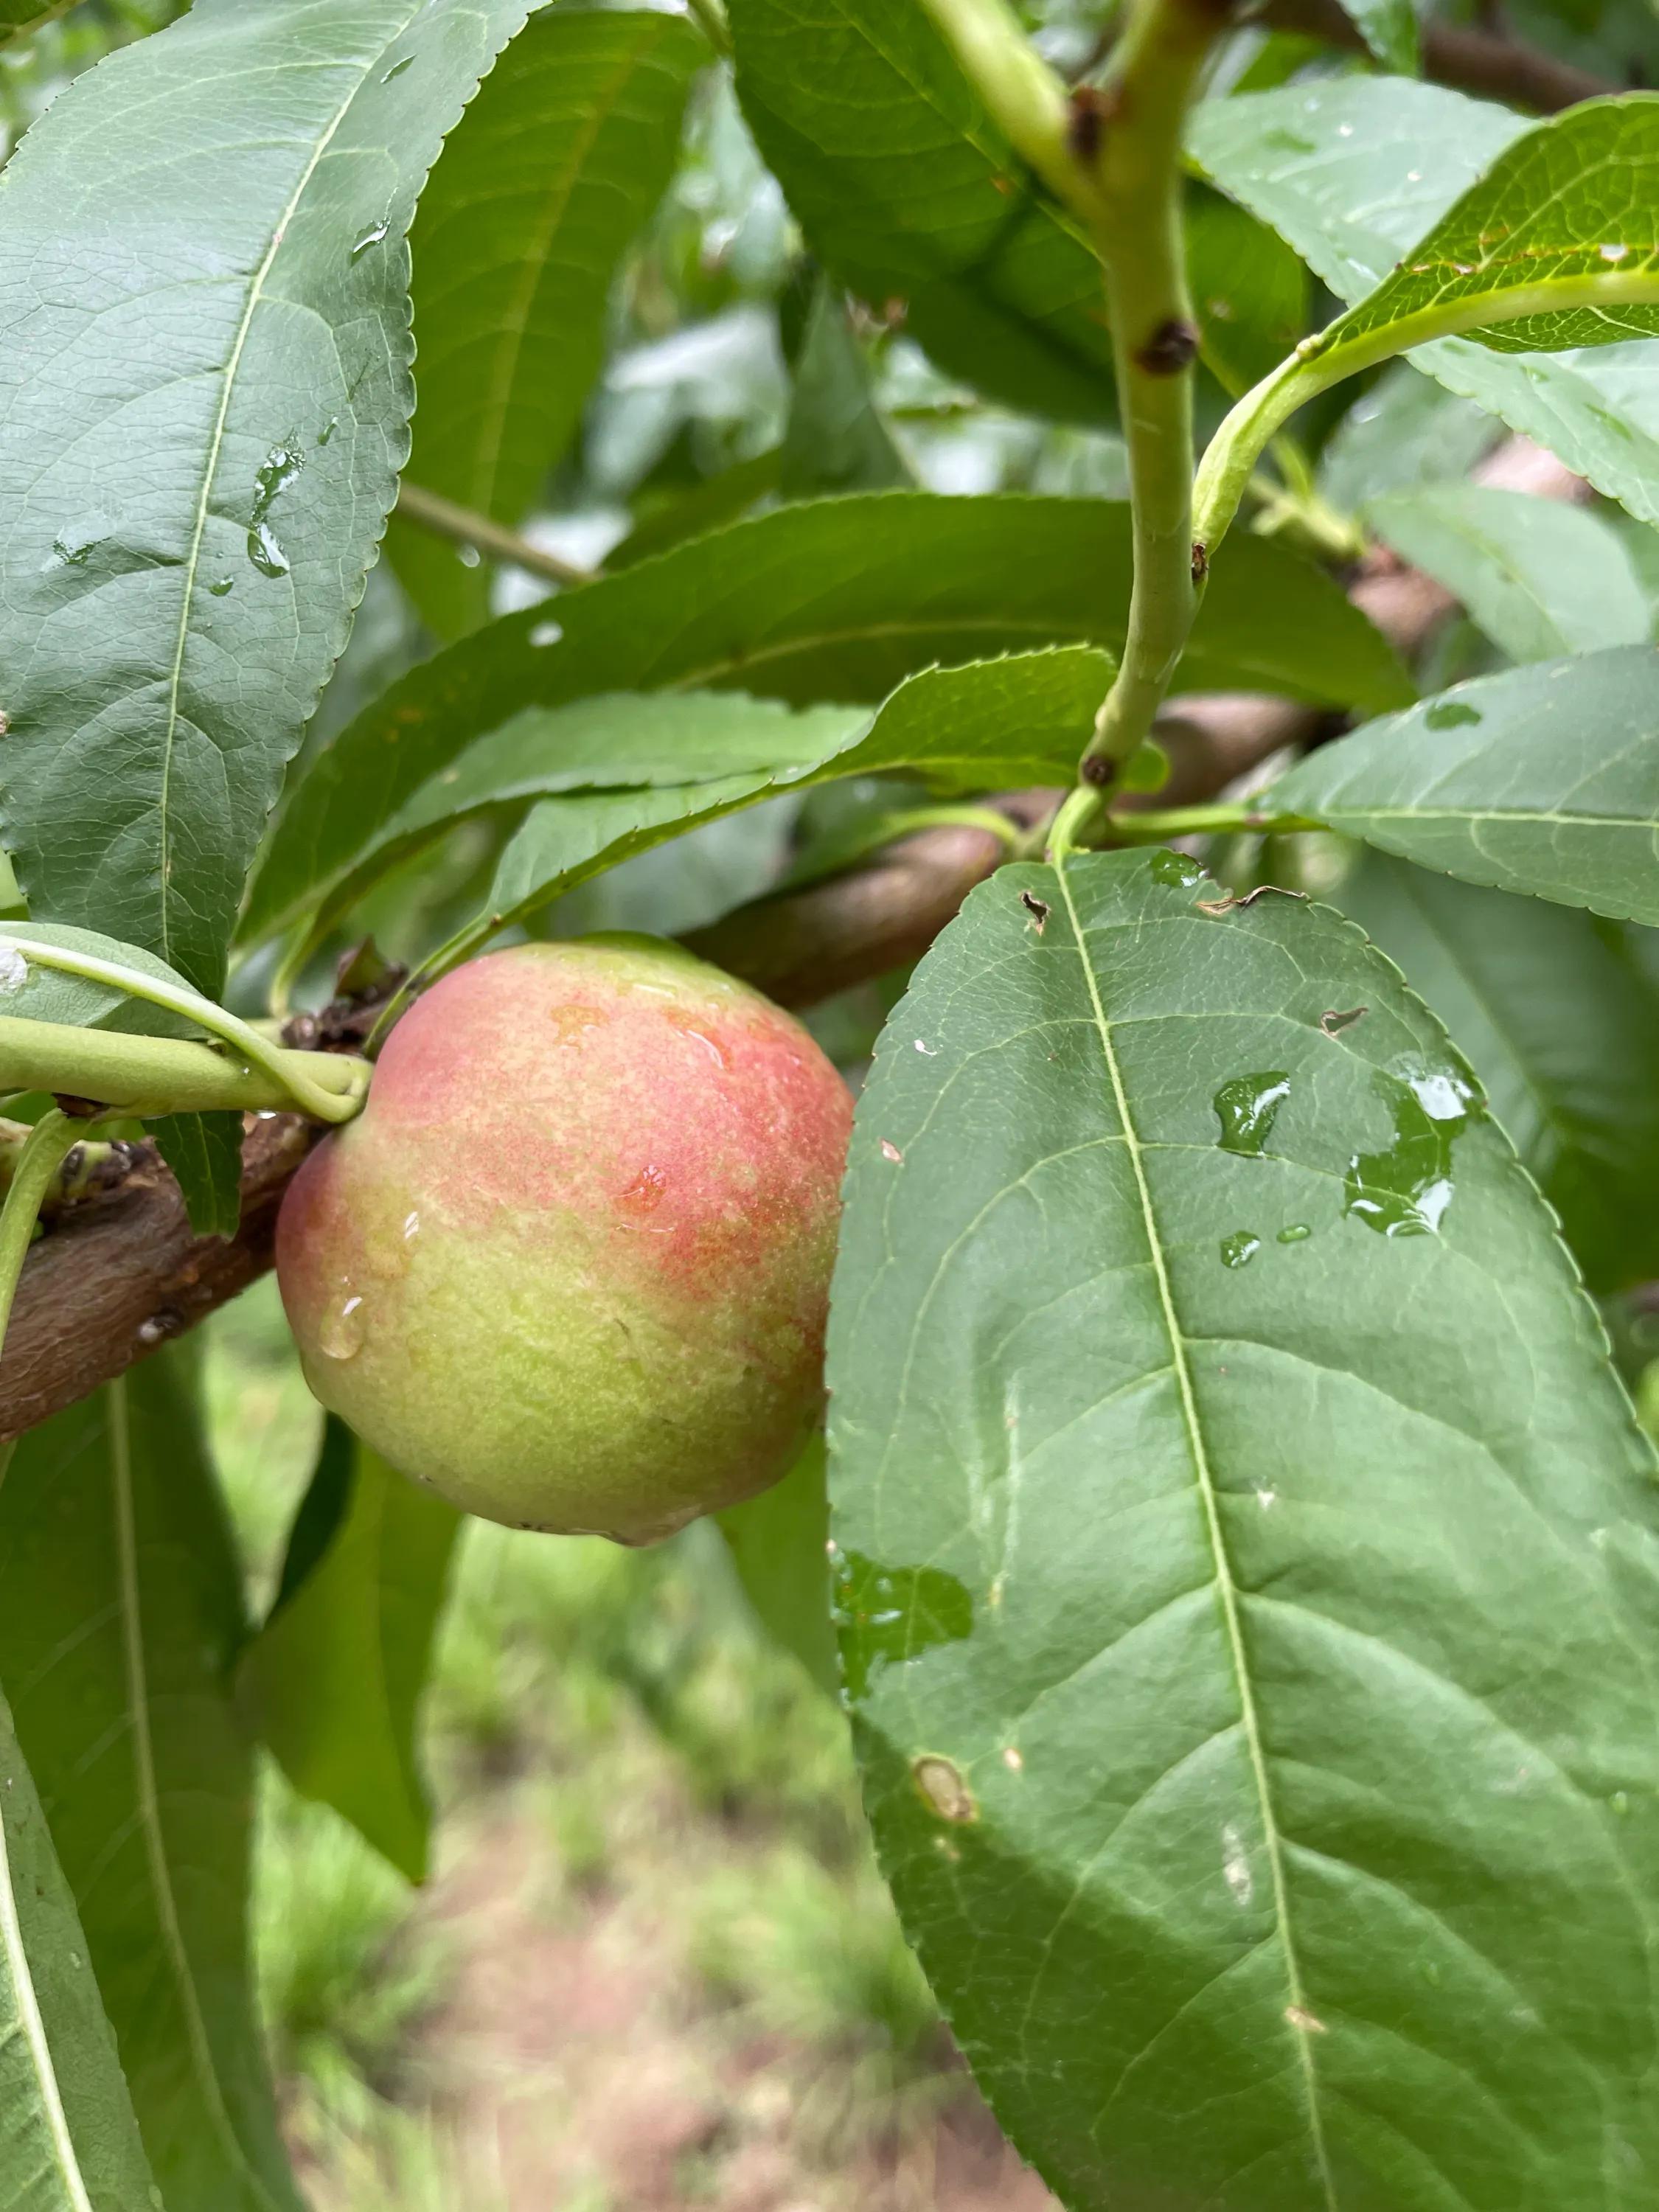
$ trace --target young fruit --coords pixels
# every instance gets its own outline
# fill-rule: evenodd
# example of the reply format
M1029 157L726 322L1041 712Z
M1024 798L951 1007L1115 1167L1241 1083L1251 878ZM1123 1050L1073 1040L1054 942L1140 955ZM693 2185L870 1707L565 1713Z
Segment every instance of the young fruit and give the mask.
M281 1291L313 1391L391 1463L472 1512L510 1525L646 1542L764 1487L784 1473L820 1409L823 1338L851 1105L844 1084L799 1024L747 987L658 939L600 937L506 950L458 969L420 1000L395 1028L380 1058L365 1112L313 1152L285 1194L276 1235Z

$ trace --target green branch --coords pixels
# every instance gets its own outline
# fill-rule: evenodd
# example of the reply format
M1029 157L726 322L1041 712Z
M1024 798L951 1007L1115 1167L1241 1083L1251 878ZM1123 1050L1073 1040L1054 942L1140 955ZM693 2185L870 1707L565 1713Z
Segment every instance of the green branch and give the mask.
M1659 303L1659 271L1636 271L1624 276L1613 270L1528 286L1494 289L1430 306L1377 327L1343 336L1346 315L1308 340L1237 404L1224 422L1204 456L1194 491L1194 532L1207 560L1212 557L1232 521L1261 453L1297 410L1340 381L1427 343L1536 315L1576 309Z
M112 988L179 1017L219 1038L249 1065L282 1087L283 1096L265 1103L290 1107L319 1120L335 1123L350 1119L359 1110L369 1081L367 1063L339 1056L284 1051L250 1024L186 986L33 935L24 924L0 929L0 951L15 950L33 965ZM162 1042L117 1033L85 1031L60 1024L9 1019L0 1023L0 1031L42 1031L42 1066L63 1061L76 1048L67 1044L54 1056L50 1039L101 1036L113 1050L110 1080L119 1080L123 1060L134 1069L133 1081L148 1080L149 1070L139 1048ZM47 1078L31 1086L122 1103L121 1095ZM153 1109L160 1112L201 1110L194 1104L172 1100ZM219 1069L237 1075L216 1054L209 1055Z
M346 1055L264 1047L259 1066L240 1065L210 1044L0 1017L0 1092L41 1091L88 1099L138 1117L210 1110L293 1110L303 1097L301 1110L331 1123L349 1120L361 1108L371 1073L368 1062Z
M1147 736L1185 645L1197 605L1191 523L1194 379L1199 334L1187 286L1182 217L1184 123L1206 57L1226 23L1225 9L1207 0L1133 0L1107 82L1070 94L1030 46L1003 0L923 0L991 113L1042 179L1084 221L1103 265L1119 400L1128 450L1134 570L1125 653L1079 767L1086 795L1061 811L1072 835L1080 834L1100 809L1118 771Z
M40 1206L63 1162L83 1134L86 1126L54 1108L47 1111L29 1132L16 1162L0 1213L0 1348L3 1342L22 1267L30 1246Z

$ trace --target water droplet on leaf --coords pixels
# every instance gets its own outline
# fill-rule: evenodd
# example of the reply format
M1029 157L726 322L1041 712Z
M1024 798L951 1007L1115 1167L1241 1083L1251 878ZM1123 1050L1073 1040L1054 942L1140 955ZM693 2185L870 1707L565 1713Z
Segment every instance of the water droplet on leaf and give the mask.
M28 963L24 955L15 945L0 943L0 995L13 995L23 989L27 983L29 974Z
M412 54L404 57L395 63L383 74L381 83L390 83L412 66L415 58Z
M1281 1244L1287 1245L1297 1243L1310 1238L1312 1233L1310 1227L1304 1224L1297 1223L1285 1224L1278 1233L1276 1241Z
M391 224L389 215L366 229L355 241L350 250L350 258L354 262L372 247L384 241L390 231Z
M1149 863L1151 873L1158 883L1172 888L1190 889L1203 880L1205 872L1202 865L1190 856L1173 850L1161 849L1152 854Z
M844 1552L830 1544L833 1616L842 1639L842 1658L848 1692L854 1699L862 1698L880 1671L889 1665L910 1662L932 1647L968 1638L974 1629L973 1604L969 1591L957 1578L936 1567L886 1569L857 1552Z
M254 497L249 520L247 547L249 559L260 573L274 579L289 574L291 566L268 520L272 505L278 495L291 486L303 470L304 457L296 438L291 435L272 447L256 477Z
M1218 1145L1224 1151L1247 1157L1261 1155L1280 1109L1291 1087L1286 1071L1267 1071L1241 1075L1224 1083L1213 1096L1212 1106L1222 1127Z
M1390 1237L1436 1233L1453 1198L1452 1155L1455 1140L1467 1127L1478 1103L1470 1085L1452 1071L1408 1068L1397 1074L1379 1074L1378 1089L1392 1107L1395 1140L1386 1151L1352 1157L1345 1182L1344 1214L1357 1217L1378 1233Z
M560 642L564 635L562 626L556 621L550 620L538 623L530 629L528 641L532 648L545 649Z
M478 549L474 545L469 544L460 545L458 550L458 557L464 567L471 570L478 568L482 563L482 556Z
M1483 718L1477 709L1460 701L1448 699L1433 703L1426 711L1425 720L1427 727L1437 730L1479 724Z
M1239 1230L1223 1239L1218 1248L1223 1264L1231 1269L1238 1269L1247 1266L1261 1247L1261 1238L1247 1230Z
M337 417L331 417L318 433L317 442L319 448L326 447L338 425Z
M234 578L223 578L210 582L208 589L211 595L219 598L226 597L234 590Z

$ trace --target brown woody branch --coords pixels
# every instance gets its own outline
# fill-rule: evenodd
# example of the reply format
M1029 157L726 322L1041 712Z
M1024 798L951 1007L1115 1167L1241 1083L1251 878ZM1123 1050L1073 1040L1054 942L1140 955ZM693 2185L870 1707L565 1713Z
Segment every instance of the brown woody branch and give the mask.
M1626 89L1496 31L1431 20L1423 26L1423 69L1431 80L1465 92L1547 113L1554 113L1586 99ZM1270 0L1255 20L1273 28L1304 34L1350 51L1365 52L1364 38L1340 0Z
M0 1363L0 1441L79 1400L238 1293L271 1265L276 1210L289 1180L320 1132L294 1115L250 1115L244 1155L242 1221L234 1241L192 1236L177 1188L150 1145L136 1146L122 1175L100 1177L59 1212L27 1262ZM854 872L742 908L688 940L695 949L793 1007L806 1006L918 957L954 915L969 891L1006 856L1001 842L988 831L957 827L930 829L890 847ZM1158 805L1188 805L1212 797L1279 750L1315 736L1322 719L1316 710L1256 696L1208 696L1174 702L1157 727L1173 766ZM1351 592L1404 654L1414 653L1455 604L1441 588L1382 551L1364 564ZM1520 441L1509 441L1478 473L1486 481L1564 499L1585 490L1553 458ZM1023 792L998 801L1023 829L1038 822L1058 793ZM297 1042L355 1043L349 1020Z

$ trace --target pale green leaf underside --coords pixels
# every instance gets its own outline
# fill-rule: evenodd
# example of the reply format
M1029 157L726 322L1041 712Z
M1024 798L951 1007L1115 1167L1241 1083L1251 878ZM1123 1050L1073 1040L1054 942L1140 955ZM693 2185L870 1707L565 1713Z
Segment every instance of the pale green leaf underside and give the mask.
M1275 804L1311 816L1382 849L1468 881L1583 907L1610 917L1659 925L1659 653L1646 647L1622 648L1516 670L1474 682L1317 750L1274 786Z
M1618 532L1595 514L1563 503L1470 483L1426 486L1367 501L1366 523L1403 559L1436 579L1462 602L1474 622L1513 660L1519 663L1647 641L1653 626L1650 604Z
M521 520L570 437L603 357L609 290L622 255L662 192L677 157L686 89L708 46L688 21L658 10L559 7L537 12L509 46L448 142L422 201L412 234L417 401L408 473L415 483L511 526ZM456 635L484 619L489 611L489 572L464 565L458 549L395 519L387 544L399 575L440 635Z
M248 1984L246 1913L252 1773L249 1750L232 1711L226 1674L242 1628L240 1574L196 1430L186 1352L165 1352L18 1441L0 1492L0 1668L113 2027L149 2160L170 2212L300 2212L281 2145Z
M427 1872L430 1812L416 1747L416 1713L461 1516L444 1500L406 1480L347 1436L351 1461L345 1510L325 1551L249 1647L241 1666L263 1736L296 1790L331 1805L398 1869L416 1881Z
M1338 901L1427 1001L1480 1079L1492 1109L1563 1222L1564 1232L1593 1291L1607 1293L1659 1273L1659 994L1616 942L1589 914L1540 899L1513 897L1370 852L1341 886Z
M3 1702L0 1699L0 2192L9 2212L155 2212L155 2197L112 2034L88 1959L88 1946Z
M191 988L183 976L143 948L120 941L96 931L31 921L0 925L0 1011L9 1017L77 1027L98 1027L137 1034L179 1036L199 1035L198 1027L181 1014L129 994L115 985L65 973L29 959L29 946L36 943L123 966L178 991Z
M1396 265L1532 125L1509 110L1431 85L1355 76L1203 103L1193 116L1188 146L1204 173L1285 236L1339 297L1357 303L1387 284ZM1643 520L1659 523L1659 350L1642 340L1517 358L1465 337L1418 346L1408 356L1414 365L1545 445ZM1589 243L1652 251L1654 188L1646 184L1647 204L1631 210L1639 235L1598 237ZM1629 269L1633 258L1600 267Z
M252 887L243 930L251 939L296 916L420 788L476 740L528 706L556 706L617 690L736 690L804 704L827 701L875 703L918 669L1079 641L1119 650L1127 616L1131 554L1127 507L1103 502L1015 497L961 500L917 493L889 493L796 504L734 526L557 599L556 620L542 607L495 623L412 672L321 753L295 793ZM1270 540L1245 535L1217 567L1177 681L1186 690L1261 690L1380 711L1406 702L1411 690L1390 650L1328 577Z
M1121 854L1006 869L972 895L893 1015L858 1112L830 1338L832 1487L843 1645L878 1842L909 1933L999 2118L1066 2203L1273 2212L1554 2212L1634 2207L1659 2148L1650 2095L1656 2002L1647 1969L1659 1819L1653 1684L1631 1607L1653 1613L1655 1582L1627 1563L1652 1535L1654 1468L1549 1216L1430 1018L1350 925L1285 898L1206 915L1196 870L1174 855ZM1383 1237L1344 1200L1356 1174L1370 1193L1419 1182L1438 1231ZM1278 1091L1259 1154L1221 1148L1218 1091ZM1368 1009L1333 1036L1323 1016Z
M0 639L9 726L0 788L5 841L36 918L97 925L150 950L215 994L245 873L304 721L343 641L405 454L410 397L405 232L421 179L479 76L526 13L525 0L202 0L181 22L116 53L64 91L8 163L0 188Z
M737 84L746 117L813 249L839 279L875 307L902 301L908 331L946 371L1021 410L1091 422L1115 420L1110 346L1097 259L1070 220L1035 189L1028 170L985 110L922 7L879 0L731 0L727 12L736 50Z

